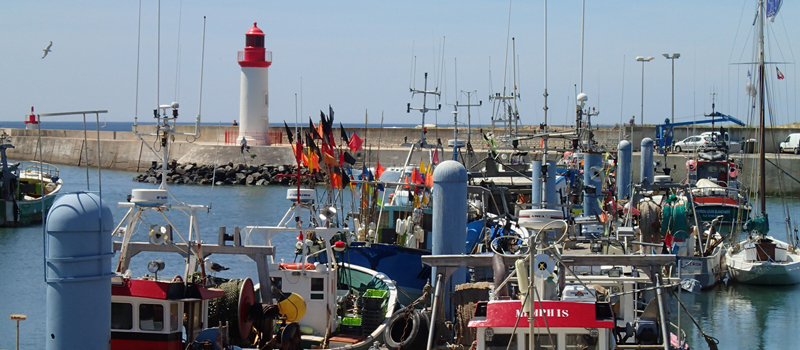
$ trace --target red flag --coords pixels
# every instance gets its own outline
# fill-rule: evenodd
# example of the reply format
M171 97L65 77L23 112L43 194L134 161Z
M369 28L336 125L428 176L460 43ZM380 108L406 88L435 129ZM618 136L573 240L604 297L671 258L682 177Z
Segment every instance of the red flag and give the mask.
M339 153L339 165L340 167L343 166L344 162L345 162L344 157L344 152L340 150Z
M413 183L418 184L424 184L424 181L420 173L417 169L415 169L412 171L412 175L411 175Z
M779 67L776 67L777 73L777 79L781 80L785 78L784 74L777 68Z
M363 144L363 140L355 133L353 133L353 134L348 145L351 150L351 151L355 152L361 149Z
M439 163L438 148L435 148L434 151L431 162L434 164L438 164Z
M673 235L669 232L667 232L666 237L665 235L664 241L668 247L672 247L673 243Z
M378 160L376 167L375 175L379 180L382 174L385 170L380 164L380 163Z

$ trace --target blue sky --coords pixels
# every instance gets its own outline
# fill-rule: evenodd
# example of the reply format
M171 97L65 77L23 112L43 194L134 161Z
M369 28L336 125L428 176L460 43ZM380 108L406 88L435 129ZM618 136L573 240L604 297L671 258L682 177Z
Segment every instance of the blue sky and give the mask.
M439 124L449 123L454 102L466 102L457 90L474 91L484 107L472 110L473 122L488 123L492 112L489 93L502 92L508 34L516 39L521 123L535 125L543 119L543 1L345 1L161 1L161 72L159 101L164 105L177 97L184 121L189 122L198 111L200 60L203 16L207 16L202 114L203 122L229 124L239 113L240 68L235 57L244 45L244 34L255 20L266 34L266 48L273 52L273 65L269 68L270 122L295 120L295 94L302 99L302 116L317 118L319 110L333 105L337 121L360 123L368 111L371 123L378 123L383 112L387 123L420 123L419 112L406 113L406 103L421 106L421 96L413 98L408 91L411 80L421 89L424 71L432 77L430 84L443 91ZM681 122L711 110L711 92L717 92L717 110L747 120L744 88L748 67L731 63L752 61L750 43L755 0L673 1L609 1L587 0L583 90L600 113L594 123L613 124L635 115L638 124L641 105L642 63L634 61L636 56L655 56L645 67L644 114L646 123L658 123L670 115L671 66L661 53L682 53L675 63L675 116ZM21 120L32 104L39 113L94 109L109 109L107 121L131 121L135 111L138 11L139 1L0 1L0 121ZM572 0L548 2L548 113L551 124L572 124L575 92L580 72L581 1ZM148 120L157 101L157 1L143 1L138 116ZM798 16L798 5L788 2L769 28L771 61L794 62L793 49L800 48L796 38L787 39L786 33L797 33L799 24L784 20ZM780 64L786 79L774 83L777 124L796 121L796 65ZM53 40L52 54L41 60L41 49ZM508 45L507 85L511 86L511 53ZM412 52L417 61L412 78ZM438 119L431 114L426 123Z

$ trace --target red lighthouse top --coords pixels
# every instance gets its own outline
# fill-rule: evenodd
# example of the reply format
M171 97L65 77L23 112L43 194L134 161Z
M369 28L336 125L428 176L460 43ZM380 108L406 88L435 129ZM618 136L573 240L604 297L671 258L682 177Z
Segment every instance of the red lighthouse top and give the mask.
M264 37L265 35L262 30L257 27L257 22L254 22L254 26L246 33L246 43L244 51L239 51L238 56L238 61L241 67L260 67L265 68L270 66L272 62L272 55L271 51L266 51L264 47Z

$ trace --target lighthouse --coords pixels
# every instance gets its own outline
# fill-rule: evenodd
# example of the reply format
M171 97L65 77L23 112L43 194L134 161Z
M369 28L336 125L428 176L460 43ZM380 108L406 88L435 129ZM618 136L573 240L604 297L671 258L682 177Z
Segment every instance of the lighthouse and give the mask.
M269 102L268 85L268 68L272 62L272 51L265 51L264 42L265 35L255 21L253 26L246 34L246 42L244 51L238 51L238 62L241 68L240 101L239 130L238 143L244 137L249 145L268 145L269 141L267 137L268 124L269 120L268 115Z

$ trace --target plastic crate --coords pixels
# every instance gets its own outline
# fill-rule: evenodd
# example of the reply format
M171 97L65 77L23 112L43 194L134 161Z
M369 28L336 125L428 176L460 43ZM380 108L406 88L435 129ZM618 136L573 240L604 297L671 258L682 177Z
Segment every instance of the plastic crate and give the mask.
M362 319L360 318L344 317L340 325L339 330L341 334L354 334L356 335L361 334L362 325Z
M378 310L383 308L383 304L385 299L388 292L383 290L368 289L363 296L363 308L366 310Z

